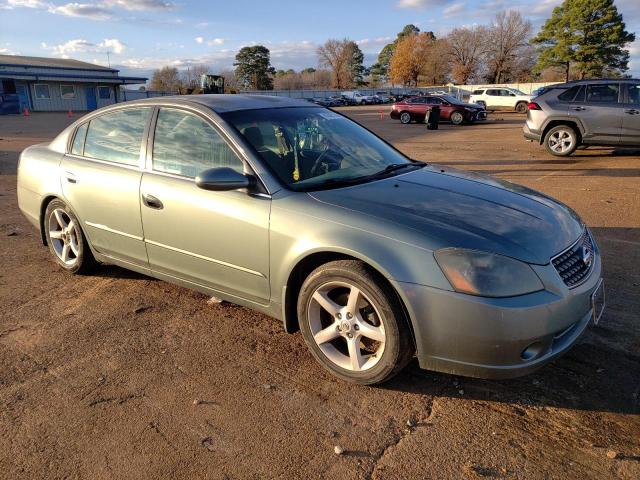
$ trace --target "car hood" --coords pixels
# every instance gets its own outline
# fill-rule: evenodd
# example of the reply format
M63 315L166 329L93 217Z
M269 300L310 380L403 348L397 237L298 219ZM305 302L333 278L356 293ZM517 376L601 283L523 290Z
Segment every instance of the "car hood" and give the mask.
M419 170L377 181L345 188L312 192L311 196L321 202L357 212L369 218L369 228L373 231L393 238L396 228L409 229L420 240L421 246L434 250L447 247L465 248L501 254L536 264L548 264L551 257L568 247L581 235L583 227L577 215L568 207L544 195L521 186L483 175L430 165Z

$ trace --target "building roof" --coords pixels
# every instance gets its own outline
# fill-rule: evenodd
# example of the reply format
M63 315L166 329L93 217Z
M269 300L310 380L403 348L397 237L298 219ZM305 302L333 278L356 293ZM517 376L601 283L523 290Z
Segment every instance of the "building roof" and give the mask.
M9 55L0 55L0 66L36 67L37 68L74 69L110 72L118 72L118 70L86 62L70 59L25 56Z
M288 107L315 107L317 106L303 99L297 99L286 97L264 95L236 94L202 94L200 95L185 95L179 96L157 97L148 100L152 102L156 101L160 103L167 100L176 100L202 104L210 108L217 113L221 113L240 110L245 110Z

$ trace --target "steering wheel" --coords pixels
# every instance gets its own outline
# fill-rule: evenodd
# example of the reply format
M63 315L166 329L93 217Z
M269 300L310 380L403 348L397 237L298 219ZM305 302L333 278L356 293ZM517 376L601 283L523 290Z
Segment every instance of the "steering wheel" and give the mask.
M332 151L329 144L326 149L318 156L313 165L310 171L311 178L321 175L329 171L334 170L339 166L341 159L337 155L336 152ZM329 161L324 161L328 154L329 156ZM330 158L332 154L337 156L335 158ZM330 168L333 166L335 168Z

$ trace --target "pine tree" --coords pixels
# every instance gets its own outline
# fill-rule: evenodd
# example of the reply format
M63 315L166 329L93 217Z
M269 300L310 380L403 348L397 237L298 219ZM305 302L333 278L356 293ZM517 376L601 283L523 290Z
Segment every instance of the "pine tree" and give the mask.
M273 81L272 77L276 72L270 63L270 51L265 47L261 45L243 47L236 56L235 74L240 84L247 88L262 90L273 90Z
M532 42L539 45L539 58L535 69L540 72L545 68L562 66L565 70L565 75L567 82L571 71L575 70L580 78L602 77L604 75L620 75L628 69L629 51L624 47L635 40L635 35L626 31L626 27L622 17L612 0L565 0L562 4L554 9L552 15Z

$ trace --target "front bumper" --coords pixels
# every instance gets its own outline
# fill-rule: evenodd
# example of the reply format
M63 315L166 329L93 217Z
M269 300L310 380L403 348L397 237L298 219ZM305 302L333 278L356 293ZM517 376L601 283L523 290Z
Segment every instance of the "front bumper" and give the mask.
M532 266L545 285L545 290L512 298L494 298L480 297L413 284L397 283L411 317L415 336L418 358L421 368L479 378L512 378L527 374L539 368L568 350L586 329L592 317L591 296L601 281L601 257L596 253L595 263L587 280L579 286L571 289L567 288L552 265Z

